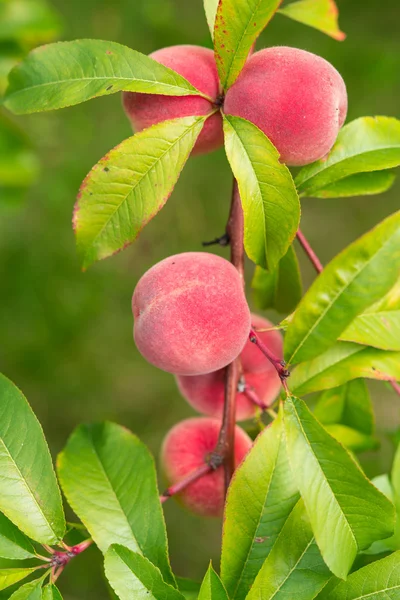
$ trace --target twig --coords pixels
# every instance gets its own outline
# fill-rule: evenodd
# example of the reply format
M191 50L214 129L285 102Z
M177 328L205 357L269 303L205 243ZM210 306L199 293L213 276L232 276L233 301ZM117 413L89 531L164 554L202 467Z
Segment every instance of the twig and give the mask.
M389 381L392 387L397 394L400 395L400 384L398 384L394 379Z
M300 229L297 232L296 236L299 242L303 248L318 274L323 271L323 266L319 259L311 247L308 241L303 234Z
M287 391L286 380L290 374L286 367L286 362L275 356L257 335L257 334L253 328L251 328L249 336L250 341L255 344L271 363L273 365L277 372L286 391Z
M181 492L192 483L196 481L213 470L212 465L205 463L190 473L179 482L169 487L160 497L161 504L165 502L171 497Z

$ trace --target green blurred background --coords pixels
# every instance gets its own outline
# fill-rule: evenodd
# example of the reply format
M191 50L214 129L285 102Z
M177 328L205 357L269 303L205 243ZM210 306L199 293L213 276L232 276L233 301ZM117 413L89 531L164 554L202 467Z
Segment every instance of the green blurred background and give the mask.
M132 133L122 110L119 94L61 111L17 119L37 146L42 166L41 176L22 206L0 205L0 369L23 390L43 425L54 457L62 448L70 432L79 422L109 419L125 425L141 437L157 457L163 436L174 423L194 413L178 395L173 377L148 365L136 350L132 339L131 294L140 276L156 262L173 253L201 249L201 242L223 233L230 202L231 177L223 150L207 156L190 159L168 204L128 250L82 273L76 254L71 223L72 210L77 190L86 173L110 149ZM278 14L258 42L258 48L271 45L292 45L320 54L341 72L347 84L349 96L349 121L359 116L381 114L399 117L400 77L400 46L399 39L400 5L398 0L341 0L341 27L349 36L342 44ZM63 40L87 37L117 41L146 53L169 44L211 45L201 0L68 0L52 0L64 21ZM387 215L399 208L400 183L383 196L335 200L304 200L301 226L323 262ZM173 566L178 575L201 578L211 557L218 567L221 522L200 520L184 511L172 500L165 507ZM388 470L393 448L385 432L396 429L400 421L399 400L384 383L371 385L383 446L379 453L362 457L363 465L371 476ZM59 583L65 599L107 599L99 555L93 548L69 567ZM313 272L299 251L306 285L312 280Z

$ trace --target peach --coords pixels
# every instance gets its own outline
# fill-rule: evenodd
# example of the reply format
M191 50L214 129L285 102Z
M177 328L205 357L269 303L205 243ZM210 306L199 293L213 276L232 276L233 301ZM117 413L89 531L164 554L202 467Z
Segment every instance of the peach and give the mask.
M134 318L134 338L138 349L149 362L168 372L181 375L197 375L211 372L224 367L235 359L241 352L248 338L251 322L249 309L244 293L242 281L237 271L230 262L218 256L203 252L188 252L169 257L161 261L144 274L137 285L132 298L132 307Z
M172 96L123 92L123 103L125 111L132 124L135 131L140 131L162 121L188 116L203 115L209 114L215 107L214 103L220 94L220 86L213 51L202 47L190 45L178 45L158 50L150 55L153 59L183 76L195 87L210 98L212 102L200 96ZM217 112L206 121L193 150L193 154L203 154L219 148L223 143L223 134L221 113Z
M185 420L174 426L169 432L164 440L161 452L161 460L162 468L169 485L177 483L203 464L215 449L218 440L221 424L219 420L206 417L198 417ZM203 476L191 484L176 496L178 500L192 512L202 516L215 517L222 516L224 504L224 472L222 467L212 472ZM237 467L252 446L252 440L240 427L236 426L235 431L235 467Z
M222 418L224 400L225 368L215 372L203 375L193 376L176 376L178 386L182 394L189 404L199 412L214 417ZM278 395L281 385L280 379L274 367L252 342L248 341L240 355L243 372L242 381L253 390L261 402L266 406L270 406ZM283 359L283 348L282 337L279 331L274 330L270 331L260 331L258 335L276 357ZM254 416L257 406L242 392L238 391L236 402L236 419L240 421ZM267 329L273 326L268 320L253 314L251 318L253 327L257 330Z
M227 92L224 104L225 113L247 119L261 129L277 148L282 162L294 166L306 165L324 157L332 147L345 120L347 112L347 95L345 83L336 69L328 62L322 58L306 51L288 47L271 47L255 53L247 62L237 80Z

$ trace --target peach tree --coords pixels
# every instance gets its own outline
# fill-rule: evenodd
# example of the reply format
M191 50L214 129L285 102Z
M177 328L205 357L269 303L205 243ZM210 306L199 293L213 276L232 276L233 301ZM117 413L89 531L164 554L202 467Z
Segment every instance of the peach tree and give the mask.
M225 232L212 243L230 247L230 260L203 251L167 257L144 274L133 293L134 338L140 352L152 364L175 375L182 395L202 416L178 423L166 436L160 456L168 487L160 496L153 458L141 441L124 427L111 423L78 426L58 458L56 476L41 427L21 391L4 376L0 376L0 558L16 561L15 566L0 569L0 591L13 600L61 600L56 582L68 563L94 543L104 555L104 567L112 598L167 600L284 600L400 599L400 536L396 516L400 508L400 451L395 456L392 472L369 481L355 453L377 447L373 410L365 379L382 380L399 395L400 365L400 212L393 214L342 251L324 268L299 228L302 198L339 198L382 193L392 185L400 157L400 121L387 116L362 117L345 125L347 98L345 83L334 67L320 57L298 49L279 47L255 51L256 38L277 12L343 41L333 0L299 0L280 7L280 0L203 0L215 51L193 46L172 46L148 56L110 41L82 40L52 44L35 49L11 71L3 105L15 114L60 109L104 95L123 92L123 106L137 133L106 154L84 179L73 214L73 224L83 268L126 248L166 203L190 154L208 152L224 144L233 179L232 201ZM220 570L210 566L201 583L177 577L171 570L162 504L173 497L198 515L224 517ZM273 308L285 316L278 325L250 312L244 288L245 253L255 265L252 287L259 310ZM318 273L314 282L304 295L293 242L296 237ZM66 524L58 482L80 523ZM260 432L254 440L235 422L252 418ZM318 392L317 401L306 403L302 397Z

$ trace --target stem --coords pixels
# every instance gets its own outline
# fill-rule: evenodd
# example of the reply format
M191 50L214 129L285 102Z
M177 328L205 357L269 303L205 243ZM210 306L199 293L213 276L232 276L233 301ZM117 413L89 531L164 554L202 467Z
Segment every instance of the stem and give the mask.
M271 363L273 365L277 372L286 391L287 391L286 380L290 374L286 367L285 361L280 359L274 355L258 336L254 329L251 328L249 336L250 341L256 345Z
M165 502L172 496L181 492L192 483L196 481L203 476L211 472L213 468L209 463L205 463L199 467L187 475L187 476L177 483L169 487L160 497L161 504Z
M395 392L399 395L400 395L400 384L398 383L394 380L390 380L390 383Z
M264 411L268 410L267 409L267 406L262 402L254 390L250 387L246 385L245 386L242 392L249 400Z
M303 234L300 229L297 232L296 236L301 245L309 258L318 274L323 271L323 266L319 259L311 247L308 241Z

